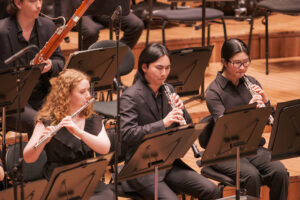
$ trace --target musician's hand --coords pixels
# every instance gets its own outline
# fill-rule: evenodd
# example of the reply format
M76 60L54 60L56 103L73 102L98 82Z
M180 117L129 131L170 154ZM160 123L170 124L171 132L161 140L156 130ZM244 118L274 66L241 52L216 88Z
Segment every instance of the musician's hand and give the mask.
M51 69L52 65L52 61L49 59L43 62L43 63L47 64L44 66L42 73L41 71L42 74L47 72Z
M82 131L73 121L71 116L68 116L64 118L61 122L61 124L62 126L67 128L69 132L75 136L76 137L80 139L82 135Z
M50 126L46 127L42 133L41 132L40 139L47 135L48 135L52 132L54 131L55 127L56 126ZM56 131L53 135L46 140L45 141L47 144L49 142L56 133Z
M173 92L172 97L177 108L181 109L182 111L184 109L184 105L182 100L180 99L179 94L178 96L175 92L174 94Z
M263 89L259 86L255 84L254 83L251 87L254 92L255 90L255 93L260 95L262 97L262 101L265 103L269 102L268 101L268 99L265 94Z
M182 120L184 120L183 115L183 113L181 109L176 108L174 109L170 112L168 114L163 120L163 121L165 128L167 128L172 124L176 122L177 123L181 124Z
M257 106L255 107L260 108L265 106L265 105L262 99L262 96L258 94L257 95L253 95L252 99L250 100L249 104L256 103L257 103Z

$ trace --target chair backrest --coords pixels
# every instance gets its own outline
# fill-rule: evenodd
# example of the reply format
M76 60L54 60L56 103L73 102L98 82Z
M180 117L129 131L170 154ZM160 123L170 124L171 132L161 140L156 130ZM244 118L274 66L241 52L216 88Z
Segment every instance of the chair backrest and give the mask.
M130 48L128 46L128 51L123 60L120 64L119 69L120 76L126 75L131 72L134 66L135 62L134 56ZM116 41L114 40L101 40L103 41L98 41L93 44L88 48L90 49L103 48L116 47ZM119 46L127 46L127 45L120 41Z
M115 151L115 128L111 128L106 130L107 132L108 137L109 137L111 144L110 152ZM122 162L125 161L125 153L126 149L125 145L121 142L121 144L119 148L119 151L118 162ZM114 156L111 160L110 164L113 164L115 159L114 160Z
M199 143L201 147L205 149L206 148L212 133L213 129L215 123L213 117L210 115L209 115L205 117L199 122L206 122L208 123L199 136Z
M47 159L46 152L42 151L37 161L33 163L25 163L24 161L23 169L23 173L24 181L29 182L27 181L32 181L40 179L44 178L43 177L43 169L46 163ZM5 156L7 171L8 171L8 175L12 177L14 173L14 169L18 164L20 155L19 153L19 149L20 145L19 144L15 144L10 146L9 146ZM23 150L26 145L28 143L22 143Z

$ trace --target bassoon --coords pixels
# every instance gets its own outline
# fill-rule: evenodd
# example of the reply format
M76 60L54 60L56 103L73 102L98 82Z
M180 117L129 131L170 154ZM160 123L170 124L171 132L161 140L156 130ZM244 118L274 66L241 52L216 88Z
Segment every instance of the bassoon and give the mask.
M84 0L81 4L67 23L68 24L60 26L45 45L35 57L32 62L34 64L40 64L49 59L53 53L57 48L61 42L69 32L76 24L86 11L89 7L94 1L95 0Z

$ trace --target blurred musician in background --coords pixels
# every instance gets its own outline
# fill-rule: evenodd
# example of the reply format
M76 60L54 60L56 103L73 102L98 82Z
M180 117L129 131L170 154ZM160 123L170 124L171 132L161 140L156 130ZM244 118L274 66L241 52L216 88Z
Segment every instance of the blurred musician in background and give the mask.
M45 44L51 37L55 31L56 27L53 22L46 18L39 16L43 1L41 0L10 0L7 10L10 16L1 20L0 21L0 60L4 62L7 59L19 51L30 45L35 45L42 49ZM44 61L45 65L40 78L31 95L28 104L25 108L25 110L21 115L22 122L21 120L22 129L18 131L26 132L31 135L34 125L34 119L36 115L36 111L40 108L46 95L48 94L50 86L49 79L58 75L59 72L63 69L65 61L60 49L58 47L49 60ZM9 67L14 67L18 65L23 66L28 66L30 62L38 52L28 52L28 53L20 57L17 61L10 64ZM7 117L7 127L10 129L16 130L16 117Z
M239 106L257 102L257 107L269 106L270 102L258 81L251 76L245 75L251 62L249 55L248 49L244 42L238 39L231 39L224 42L221 52L221 55L223 67L222 71L218 72L216 79L209 85L206 91L206 100L207 106L215 122L220 116L222 116L225 110ZM283 200L287 199L289 182L289 179L287 171L283 164L279 161L271 162L271 153L267 149L263 148L265 141L263 137L257 151L257 155L241 159L240 166L240 177L241 185L247 190L247 194L259 198L260 196L260 188L262 181L266 182L270 189L270 200ZM236 175L236 166L235 161L226 161L226 162L214 165L213 167L218 171L227 175L234 179ZM251 94L245 83L245 79L248 79L251 83L251 89L254 95Z
M120 116L121 114L120 128L122 136L122 141L126 147L125 158L125 162L129 160L138 147L145 135L168 129L179 125L184 120L188 123L192 123L192 120L179 97L174 93L174 89L171 85L167 84L173 94L174 103L177 105L173 110L165 93L164 83L168 76L171 68L168 50L162 44L153 43L144 49L139 57L138 70L133 85L122 93L120 104ZM179 199L175 194L180 192L191 195L200 199L217 199L219 191L216 185L186 165L180 160L176 160L170 170L163 170L159 171L158 179L158 199ZM154 174L150 174L122 183L122 186L125 191L135 191L141 195L145 199L154 199Z
M110 142L100 116L93 114L93 107L91 103L82 111L72 118L70 116L83 106L87 104L91 97L90 90L90 78L85 74L73 69L65 69L60 73L58 77L51 80L52 88L42 108L38 114L35 128L32 136L24 150L24 161L28 163L35 162L44 149L47 156L47 162L44 168L44 177L49 180L54 169L61 166L70 164L94 157L94 151L100 154L105 154L109 152L110 146ZM113 192L102 182L100 182L92 199L112 200L114 196ZM58 123L61 123L62 127L55 135L47 140L35 149L35 146L42 137L52 132Z
M130 0L95 0L88 10L86 15L82 17L82 23L83 45L83 49L88 49L88 47L97 41L99 36L99 32L103 27L109 27L109 24L111 16L119 4L122 8L122 16L121 29L124 33L120 41L128 45L132 49L136 44L144 28L143 21L130 11ZM80 4L82 0L55 0L56 17L61 15L68 19L72 16L76 9Z

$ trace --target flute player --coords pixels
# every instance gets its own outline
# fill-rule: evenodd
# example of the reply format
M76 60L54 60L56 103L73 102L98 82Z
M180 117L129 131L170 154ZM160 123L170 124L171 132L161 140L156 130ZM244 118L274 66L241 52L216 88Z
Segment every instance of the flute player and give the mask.
M73 69L65 69L60 73L58 77L51 80L52 88L46 100L38 114L33 134L25 148L23 153L24 157L24 161L28 163L35 162L44 148L47 156L47 162L44 168L43 176L49 180L54 168L65 165L70 164L93 157L94 151L100 154L105 154L109 152L110 146L110 142L100 116L93 114L93 109L92 104L88 105L84 110L72 118L70 116L83 106L87 104L91 97L90 90L89 77L83 73ZM114 198L113 192L103 182L99 182L98 186L94 195L91 199L102 199L109 200ZM35 149L35 146L41 138L53 131L59 122L63 128L58 131L55 135L47 140Z

